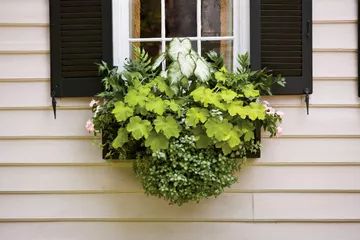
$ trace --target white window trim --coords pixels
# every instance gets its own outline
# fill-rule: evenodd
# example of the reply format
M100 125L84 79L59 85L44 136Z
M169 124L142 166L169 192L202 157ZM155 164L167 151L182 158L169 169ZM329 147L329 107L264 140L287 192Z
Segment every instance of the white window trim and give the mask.
M149 38L143 39L130 37L130 4L131 0L112 0L113 2L113 62L115 66L119 66L120 70L122 68L126 58L130 57L130 43L144 41L142 42L158 41L162 41L162 51L165 51L166 45L165 41L169 41L173 38L166 38L165 33L165 0L161 0L161 38ZM233 40L233 66L235 70L238 67L237 60L237 55L240 53L250 52L250 0L233 0L233 36L205 37L201 37L201 0L198 0L197 9L197 37L189 37L190 40L197 41L198 53L201 54L201 41L222 40Z

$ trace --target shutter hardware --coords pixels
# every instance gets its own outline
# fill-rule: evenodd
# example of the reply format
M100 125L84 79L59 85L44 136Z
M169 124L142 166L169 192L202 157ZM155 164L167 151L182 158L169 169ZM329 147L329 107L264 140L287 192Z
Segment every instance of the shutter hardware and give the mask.
M310 101L309 96L309 94L310 92L308 88L305 88L304 92L305 94L305 101L306 107L307 115L309 115L309 99Z
M54 88L51 92L52 102L52 106L54 115L54 119L56 119L56 112L57 102L55 96L55 91Z

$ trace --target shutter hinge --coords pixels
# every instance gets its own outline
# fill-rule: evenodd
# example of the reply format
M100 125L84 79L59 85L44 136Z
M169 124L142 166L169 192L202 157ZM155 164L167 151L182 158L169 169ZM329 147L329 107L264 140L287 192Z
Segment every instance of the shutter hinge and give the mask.
M57 103L55 95L55 91L54 89L51 91L52 105L54 115L54 119L56 119L56 111Z
M310 38L310 33L311 25L311 21L309 20L307 20L306 25L306 37L309 38Z
M309 104L310 98L309 96L310 92L308 88L305 88L304 92L305 94L305 100L307 115L309 115Z

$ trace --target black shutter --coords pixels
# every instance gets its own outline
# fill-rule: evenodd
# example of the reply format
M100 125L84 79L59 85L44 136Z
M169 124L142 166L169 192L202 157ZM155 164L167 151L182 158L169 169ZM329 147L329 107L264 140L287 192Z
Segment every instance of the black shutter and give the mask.
M98 68L96 64L103 60L112 65L112 11L111 0L50 0L50 43L51 65L51 82L52 94L56 97L79 97L92 96L101 91L101 79L98 74Z
M286 88L274 87L273 94L297 94L312 93L312 0L250 0L251 16L250 20L251 30L251 49L250 49L252 69L256 70L265 67L270 70L275 74L280 74L286 78Z

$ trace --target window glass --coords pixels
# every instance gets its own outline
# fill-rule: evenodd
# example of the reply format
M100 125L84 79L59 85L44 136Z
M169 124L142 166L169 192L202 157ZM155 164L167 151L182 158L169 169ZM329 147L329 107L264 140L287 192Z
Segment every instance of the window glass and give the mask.
M222 55L228 68L232 68L233 62L233 43L234 39L233 30L233 0L130 0L131 13L130 16L130 27L131 31L129 40L132 46L137 46L145 48L153 58L164 50L173 37L190 38L194 49L200 54L204 56L206 52L213 50Z

